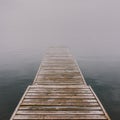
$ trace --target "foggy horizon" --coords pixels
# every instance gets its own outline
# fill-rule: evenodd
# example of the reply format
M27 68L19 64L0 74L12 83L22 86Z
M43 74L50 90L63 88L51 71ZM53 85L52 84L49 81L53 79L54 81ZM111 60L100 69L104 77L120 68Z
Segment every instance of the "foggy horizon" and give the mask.
M12 52L19 51L25 52L29 54L33 51L35 53L41 51L41 52L45 51L48 47L53 46L66 46L70 48L73 52L81 56L120 56L120 46L119 48L120 42L120 15L119 13L120 9L119 7L120 1L116 0L115 1L111 0L98 0L100 1L92 0L85 0L87 1L81 0L34 0L36 1L28 0L1 0L0 3L0 49L1 47L0 53L2 54L8 52L11 54Z

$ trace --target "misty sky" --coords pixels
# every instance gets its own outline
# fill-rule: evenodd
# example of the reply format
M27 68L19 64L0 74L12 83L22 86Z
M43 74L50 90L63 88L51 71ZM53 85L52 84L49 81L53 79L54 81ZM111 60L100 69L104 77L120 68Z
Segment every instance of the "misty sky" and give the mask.
M80 55L91 56L108 55L106 56L113 55L120 55L120 0L0 0L0 52L21 50L29 52L33 51L38 52L46 49L50 46L66 46L76 53Z

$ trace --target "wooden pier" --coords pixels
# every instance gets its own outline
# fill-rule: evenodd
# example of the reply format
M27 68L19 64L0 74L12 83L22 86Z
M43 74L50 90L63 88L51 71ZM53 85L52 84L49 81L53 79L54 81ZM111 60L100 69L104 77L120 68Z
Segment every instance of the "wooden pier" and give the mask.
M28 86L18 105L15 110L10 120L31 120L35 119L38 120L42 119L51 120L55 119L58 120L62 119L66 120L71 119L92 120L110 120L109 116L108 115L99 100L91 87L87 85L82 74L76 61L69 51L69 49L62 47L51 47L44 56L39 69L32 85Z

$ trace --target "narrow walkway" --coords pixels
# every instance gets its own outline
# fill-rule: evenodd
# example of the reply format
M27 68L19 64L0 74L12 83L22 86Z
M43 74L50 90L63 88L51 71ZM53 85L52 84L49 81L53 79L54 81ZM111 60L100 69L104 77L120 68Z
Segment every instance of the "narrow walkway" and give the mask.
M80 119L85 120L83 119L90 120L96 119L103 120L110 120L110 119L102 105L90 86L87 86L87 85L81 72L77 63L71 54L70 55L69 49L62 47L53 47L48 50L43 59L34 81L33 84L28 87L18 105L16 109L11 118L11 120L26 120L24 119L30 120L37 119L35 120L43 119L47 119L45 120L52 119L50 120L57 119L55 120L62 119Z

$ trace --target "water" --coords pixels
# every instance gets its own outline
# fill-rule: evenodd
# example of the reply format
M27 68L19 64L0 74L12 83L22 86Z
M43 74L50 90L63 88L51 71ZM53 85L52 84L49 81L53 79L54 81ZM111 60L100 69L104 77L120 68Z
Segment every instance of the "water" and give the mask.
M40 60L42 55L40 53L34 54L32 53L26 56L27 55L19 54L11 54L11 56L7 56L8 54L7 52L7 55L1 60L0 67L0 120L8 120L13 112L20 99L24 92L27 86L32 83L39 66ZM98 96L100 100L109 114L112 119L113 120L120 120L120 69L120 59L112 59L100 57L78 57L77 55L78 62L86 80L88 84L90 84L93 88L95 92Z
M37 58L37 56L42 56L39 51L38 55L31 52L31 54L23 54L21 53L25 53L20 50L18 51L13 51L15 52L8 51L10 52L5 51L4 53L0 53L1 57L0 68L0 114L0 120L9 120L10 117L19 101L24 92L28 85L32 84L32 82L38 69L40 62L40 57Z
M107 58L102 57L104 58L99 57L101 58L84 58L79 61L79 63L81 67L81 69L88 84L91 85L97 95L102 103L106 110L109 114L112 120L120 120L120 59L112 59L111 57Z

